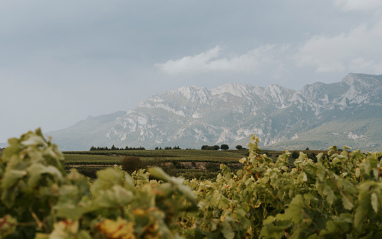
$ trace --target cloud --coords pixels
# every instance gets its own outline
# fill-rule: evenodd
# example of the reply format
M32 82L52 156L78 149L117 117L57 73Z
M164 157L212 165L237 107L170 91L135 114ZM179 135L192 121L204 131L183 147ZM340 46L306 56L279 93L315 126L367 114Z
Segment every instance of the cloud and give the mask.
M372 27L367 27L366 25L362 25L346 33L342 33L335 36L316 35L303 44L299 49L295 57L295 58L300 66L311 66L315 67L316 72L357 72L380 73L382 70L382 61L380 57L382 54L381 42L382 36L382 20Z
M238 72L256 72L262 69L271 66L277 66L277 68L281 69L279 57L283 52L287 50L288 46L264 45L244 54L228 57L220 57L222 50L220 45L199 54L191 56L187 56L177 60L168 60L167 62L154 65L167 74L174 75L188 73L213 72L221 72L225 71Z
M156 64L157 67L163 71L171 75L173 75L181 73L186 73L198 71L204 71L208 70L208 65L210 61L218 56L221 49L219 46L217 46L214 48L193 56L187 56L182 58L178 60L170 60L162 64Z
M361 10L374 10L378 8L382 8L382 1L380 0L334 0L335 5L339 6L340 7L344 10L346 11Z

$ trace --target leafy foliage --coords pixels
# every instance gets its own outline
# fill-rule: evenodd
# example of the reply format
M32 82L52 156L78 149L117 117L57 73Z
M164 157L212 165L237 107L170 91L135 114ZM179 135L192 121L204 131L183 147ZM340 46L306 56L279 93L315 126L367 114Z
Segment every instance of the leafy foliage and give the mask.
M40 130L22 135L20 139L9 139L9 147L5 150L0 163L0 192L1 196L0 211L0 238L145 238L179 238L180 228L176 222L178 215L187 210L193 210L197 199L190 189L184 185L182 180L170 177L157 168L151 169L153 175L162 179L161 183L147 180L149 174L143 171L135 172L131 176L118 167L105 169L97 172L98 177L92 184L74 169L67 175L64 169L63 158L61 153L57 147L43 137Z
M382 236L382 170L381 161L382 153L370 153L364 154L358 150L350 152L346 146L342 152L335 147L330 148L328 155L318 154L315 162L301 151L294 162L294 168L288 167L292 156L287 150L274 161L265 154L260 154L257 137L252 136L249 146L249 156L239 160L243 165L241 170L233 172L225 165L220 165L220 174L213 180L186 180L169 176L161 168L142 169L128 174L118 167L104 169L97 172L97 178L92 184L74 169L68 175L64 169L62 154L56 146L43 137L40 130L22 135L20 139L10 139L8 148L4 151L0 164L0 238L187 238L378 238Z

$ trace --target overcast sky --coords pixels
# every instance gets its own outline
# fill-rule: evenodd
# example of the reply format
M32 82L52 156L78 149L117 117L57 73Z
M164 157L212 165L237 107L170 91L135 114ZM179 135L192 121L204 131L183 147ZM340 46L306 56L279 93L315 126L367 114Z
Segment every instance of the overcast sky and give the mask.
M132 109L141 101L154 94L184 86L195 85L204 86L210 89L226 83L244 83L261 86L276 84L298 90L306 84L318 81L328 83L339 81L349 73L382 74L382 0L242 0L238 1L216 0L69 0L62 1L42 0L0 0L0 142L6 142L7 138L20 136L24 132L40 127L46 132L66 128L90 115L94 116Z

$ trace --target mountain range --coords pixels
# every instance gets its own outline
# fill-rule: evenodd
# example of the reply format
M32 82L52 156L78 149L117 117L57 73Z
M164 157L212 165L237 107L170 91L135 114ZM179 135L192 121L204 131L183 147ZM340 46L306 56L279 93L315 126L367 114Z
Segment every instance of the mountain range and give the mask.
M254 86L246 84L227 84L210 90L204 87L194 86L183 87L152 96L139 104L135 109L125 112L119 112L85 119L68 128L48 133L62 150L87 150L92 146L141 147L150 148L172 146L179 146L183 148L199 148L203 145L214 145L227 144L232 148L239 144L245 147L253 132L260 140L260 147L270 149L326 149L334 145L341 147L345 145L355 149L360 149L366 151L382 150L382 75L352 74L348 75L339 82L327 84L318 82L306 85L300 90L296 91L274 84L264 87Z

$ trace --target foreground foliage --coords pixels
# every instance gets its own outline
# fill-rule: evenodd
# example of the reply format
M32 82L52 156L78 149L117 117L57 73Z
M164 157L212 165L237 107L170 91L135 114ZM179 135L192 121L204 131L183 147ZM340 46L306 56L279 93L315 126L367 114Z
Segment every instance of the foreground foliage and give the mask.
M301 152L293 168L288 167L291 154L287 151L275 162L265 155L260 155L256 137L251 138L249 157L240 160L244 168L234 173L225 165L221 165L221 171L215 180L186 180L170 177L159 168L153 168L128 174L118 167L104 169L97 172L97 178L92 184L74 169L68 175L64 169L64 159L59 149L42 135L40 129L23 135L18 139L9 139L9 147L4 150L0 164L0 238L164 238L345 238L377 238L382 236L382 181L381 153L370 153L366 155L358 150L350 153L345 148L340 154L336 147L331 148L328 155L321 154L317 155L317 163ZM149 175L158 179L149 181Z

